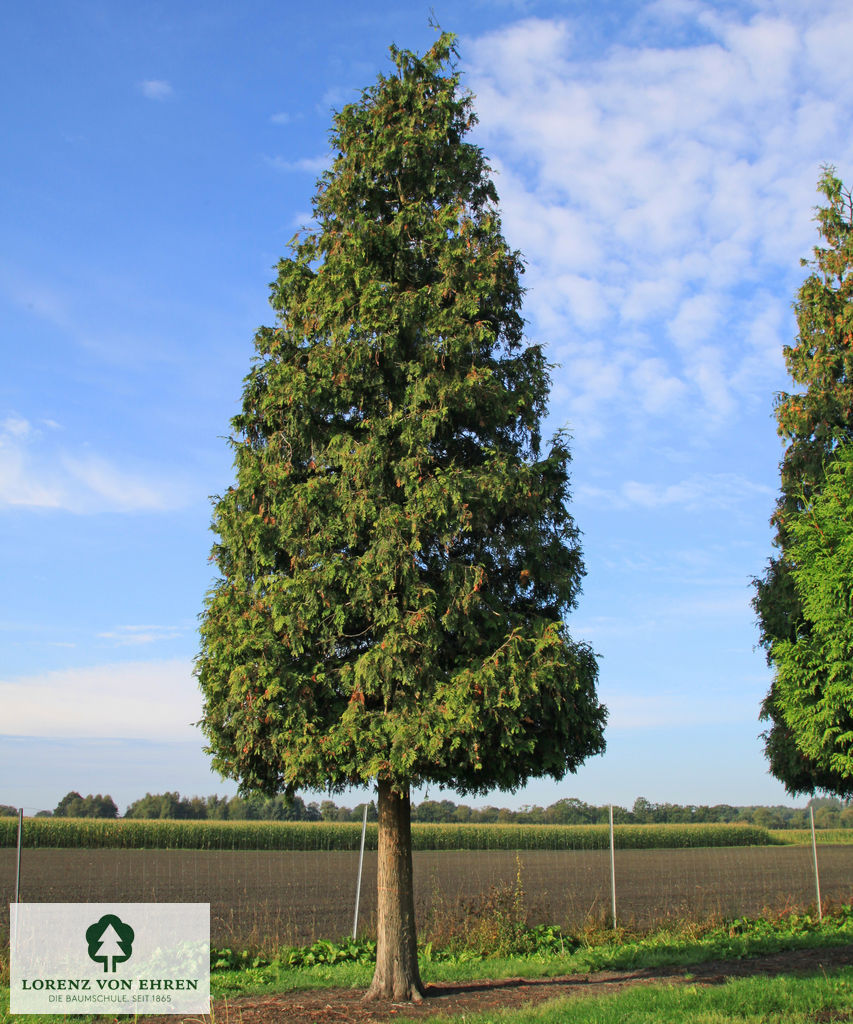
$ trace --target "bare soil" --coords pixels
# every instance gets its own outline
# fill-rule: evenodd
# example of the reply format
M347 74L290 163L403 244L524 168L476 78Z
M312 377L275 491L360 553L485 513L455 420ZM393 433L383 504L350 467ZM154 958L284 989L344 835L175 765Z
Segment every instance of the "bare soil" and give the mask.
M707 986L723 984L730 979L750 976L807 973L853 965L853 945L816 950L796 950L747 959L717 960L682 968L647 968L626 972L602 972L537 979L508 978L447 985L428 985L426 998L421 1004L363 1003L363 990L343 989L308 990L260 997L255 996L215 1002L211 1019L229 1024L382 1024L403 1018L417 1019L435 1015L446 1015L450 1020L463 1014L528 1006L559 998L608 995L636 985L692 983ZM815 1020L853 1021L852 1005L849 1011ZM162 1024L162 1018L139 1019L138 1024Z
M214 946L240 949L306 945L319 938L336 940L351 931L359 852L24 849L21 876L21 898L31 902L209 902L211 906L211 940ZM668 920L704 920L711 917L755 916L808 906L816 898L811 847L791 846L616 851L617 912L619 923L647 930ZM413 858L418 935L442 946L450 933L484 917L495 892L514 892L520 867L527 924L560 924L567 932L581 929L588 920L601 921L610 909L610 851L416 851ZM853 845L819 848L821 889L824 899L846 903L853 900ZM364 934L374 933L377 891L375 850L365 854L359 925ZM0 889L13 893L16 876L16 850L3 848L0 852ZM0 936L8 927L8 903L0 903Z

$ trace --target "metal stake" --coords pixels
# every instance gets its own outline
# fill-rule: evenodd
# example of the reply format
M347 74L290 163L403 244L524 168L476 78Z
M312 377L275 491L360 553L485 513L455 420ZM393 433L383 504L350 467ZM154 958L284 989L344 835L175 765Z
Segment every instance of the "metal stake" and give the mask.
M611 889L612 911L612 926L615 931L616 928L616 898L615 875L615 847L614 834L613 811L613 806L610 804L609 813L610 835L610 852L611 874Z
M17 867L16 876L15 899L16 903L20 902L21 859L23 830L23 808L19 808L18 822L17 845Z
M364 809L363 824L361 837L357 884L352 937L356 941L361 884L367 820L368 808L368 804L366 801Z
M813 807L809 806L810 814L813 852L816 889L818 913L819 921L822 921L822 907L817 852Z

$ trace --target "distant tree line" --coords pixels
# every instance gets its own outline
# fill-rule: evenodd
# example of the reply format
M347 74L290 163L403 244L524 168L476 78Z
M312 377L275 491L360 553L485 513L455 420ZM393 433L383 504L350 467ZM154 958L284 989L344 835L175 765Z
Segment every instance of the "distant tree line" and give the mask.
M337 805L330 799L306 804L298 795L289 800L282 795L271 798L256 794L245 797L182 797L177 791L147 795L128 806L124 818L157 819L308 821L362 821L365 804L361 803L352 808ZM804 809L781 806L686 805L651 802L640 796L630 809L613 805L614 821L619 824L712 823L746 823L774 829L809 827L809 806L814 810L815 822L817 828L853 828L853 801L843 801L836 798L812 798ZM609 821L609 805L592 805L575 798L564 798L546 807L525 806L518 810L490 806L473 807L448 800L426 800L412 807L412 821L442 823L593 824ZM76 792L69 792L52 811L40 811L39 816L118 818L118 808L110 796L82 796ZM16 807L0 804L0 816L17 814ZM368 805L368 820L376 821L376 805L371 801Z
M56 817L71 817L118 818L118 807L109 795L104 796L100 794L83 797L76 791L71 791L62 799L52 813Z
M668 803L655 804L640 796L630 809L613 805L614 823L619 824L713 823L747 823L773 829L810 827L808 805L814 808L816 827L830 828L853 827L853 803L845 803L835 798L813 798L805 809L780 806L684 805ZM451 800L434 801L428 800L412 807L412 820L423 822L562 824L568 825L605 823L609 821L610 805L592 805L575 798L564 798L546 807L528 806L515 810L490 806L478 808L454 804Z

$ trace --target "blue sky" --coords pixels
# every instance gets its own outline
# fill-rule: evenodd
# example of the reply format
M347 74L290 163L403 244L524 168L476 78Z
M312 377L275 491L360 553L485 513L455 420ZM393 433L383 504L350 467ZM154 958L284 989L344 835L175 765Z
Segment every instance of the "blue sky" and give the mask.
M0 577L0 803L52 808L67 790L111 793L121 808L147 791L234 792L209 771L196 721L202 705L192 674L197 615L211 577L210 498L233 479L226 435L250 363L254 330L272 319L267 286L292 234L309 220L314 180L327 161L331 114L387 69L389 43L422 51L432 43L428 4L265 2L47 2L5 6L0 17L2 104L0 299ZM546 780L489 801L513 806L573 796L592 802L795 803L766 772L756 715L771 678L757 643L750 584L771 552L770 519L782 450L772 415L773 394L788 387L781 348L795 337L792 303L817 236L812 218L820 166L831 162L848 184L853 180L853 10L845 0L738 2L432 2L436 20L460 37L461 66L480 118L476 136L494 167L506 238L527 257L527 332L555 361L549 428L568 427L573 436L573 512L582 534L588 576L570 628L600 654L600 695L610 709L607 752L559 784Z

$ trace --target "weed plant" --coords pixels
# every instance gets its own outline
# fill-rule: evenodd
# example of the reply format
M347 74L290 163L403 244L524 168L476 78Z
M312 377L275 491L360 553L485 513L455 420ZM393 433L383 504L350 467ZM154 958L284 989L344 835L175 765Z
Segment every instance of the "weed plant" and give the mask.
M787 950L853 943L853 906L841 905L826 909L822 923L810 913L791 913L770 917L674 923L668 927L645 933L622 927L616 930L592 923L580 933L567 934L555 926L526 926L511 917L493 932L497 946L485 946L486 932L474 927L467 942L441 947L426 941L420 948L421 974L425 981L446 982L515 976L540 977L608 970L687 966L714 959L741 958ZM369 938L336 942L321 941L302 948L287 947L268 955L255 951L216 950L212 955L212 995L219 996L254 991L283 991L298 988L368 985L375 961L375 943Z

